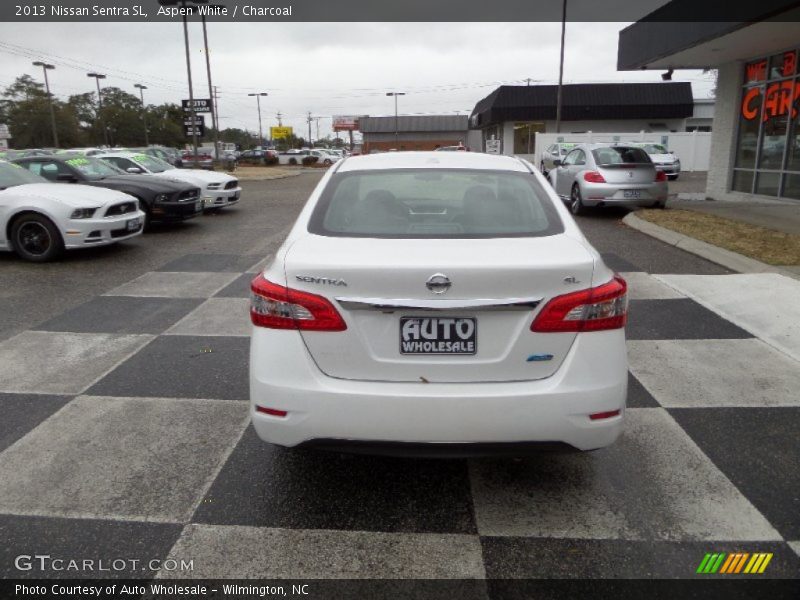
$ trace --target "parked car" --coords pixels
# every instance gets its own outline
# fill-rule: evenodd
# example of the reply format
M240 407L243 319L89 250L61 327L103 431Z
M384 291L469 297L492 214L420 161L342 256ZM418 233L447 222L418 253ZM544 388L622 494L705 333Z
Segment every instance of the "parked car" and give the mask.
M91 147L89 148L73 148L58 150L55 154L81 154L87 156L95 156L109 151L108 147L106 149Z
M198 186L184 182L172 181L162 178L144 178L137 175L129 174L107 162L94 157L60 155L47 157L31 157L18 160L14 162L54 183L77 183L121 191L137 198L148 222L161 221L178 221L193 218L202 212L201 190Z
M612 205L665 207L668 193L667 177L663 171L657 170L647 154L642 148L629 145L589 144L578 144L562 160L557 159L553 162L556 168L550 171L549 178L558 196L568 203L573 214L580 215L585 213L589 207L599 207Z
M171 165L159 159L148 155L127 152L102 154L98 157L113 164L127 173L147 175L179 181L200 187L204 210L221 208L235 204L241 198L241 188L237 179L227 174L208 170L183 168L177 169Z
M382 452L479 454L489 448L519 455L544 443L589 450L610 445L621 432L626 399L627 363L624 327L627 316L627 284L604 264L541 174L529 163L514 157L469 153L402 152L352 158L322 178L271 264L252 281L250 374L251 420L260 438L277 445Z
M289 151L279 152L278 155L279 163L285 165L301 165L304 158L309 155L309 150L287 150Z
M551 144L544 149L540 158L540 171L545 175L554 168L554 160L562 160L566 155L576 144L572 143L560 142L558 143Z
M674 152L668 151L665 145L646 142L644 143L636 143L630 144L641 148L647 153L654 164L657 170L662 171L666 174L669 180L677 180L681 171L681 164L679 159Z
M53 151L42 149L28 149L18 150L10 149L8 150L0 151L0 159L11 161L30 156L49 156L53 154Z
M112 244L132 238L142 233L145 216L134 197L119 191L80 185L70 186L55 184L17 165L0 160L0 250L12 250L21 258L35 262L43 262L57 259L65 250Z
M184 152L181 157L182 166L187 168L204 169L213 169L213 164L214 158L212 154L206 152L198 151L198 155L195 155L191 151L187 152Z
M330 152L326 149L313 149L308 151L308 155L317 157L319 164L327 165L331 165L343 159L339 156Z
M178 168L182 167L183 162L181 153L178 151L170 148L158 146L148 146L150 147L134 149L133 151L156 157Z
M441 146L435 149L435 151L467 151L467 148L462 144L458 144L460 145L448 146Z

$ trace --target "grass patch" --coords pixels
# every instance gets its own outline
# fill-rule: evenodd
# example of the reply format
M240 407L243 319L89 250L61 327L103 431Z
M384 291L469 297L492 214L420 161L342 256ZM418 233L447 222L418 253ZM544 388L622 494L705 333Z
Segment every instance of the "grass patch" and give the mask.
M749 257L771 265L800 265L800 235L773 230L704 213L678 209L646 209L637 211L636 215L645 220L663 227Z

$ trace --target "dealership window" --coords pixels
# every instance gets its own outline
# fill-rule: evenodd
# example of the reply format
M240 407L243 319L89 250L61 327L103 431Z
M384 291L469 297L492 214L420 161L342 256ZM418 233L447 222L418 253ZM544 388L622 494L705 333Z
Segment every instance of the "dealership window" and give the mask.
M535 137L536 133L545 132L545 122L528 122L514 124L514 154L533 154L535 146Z
M798 50L791 50L748 62L744 68L744 78L739 109L739 124L734 163L734 171L731 186L732 190L763 195L800 199L798 184L800 176L800 75L798 68Z

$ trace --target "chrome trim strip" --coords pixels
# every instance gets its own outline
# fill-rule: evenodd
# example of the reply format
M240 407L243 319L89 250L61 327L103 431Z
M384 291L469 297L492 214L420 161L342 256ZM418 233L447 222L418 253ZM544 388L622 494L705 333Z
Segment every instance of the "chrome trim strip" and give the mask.
M445 310L473 309L482 310L530 310L535 308L541 303L542 298L477 299L464 299L460 300L452 299L445 300L439 299L392 299L370 298L338 297L334 299L346 310L379 310L384 311L407 310L428 310L432 311Z

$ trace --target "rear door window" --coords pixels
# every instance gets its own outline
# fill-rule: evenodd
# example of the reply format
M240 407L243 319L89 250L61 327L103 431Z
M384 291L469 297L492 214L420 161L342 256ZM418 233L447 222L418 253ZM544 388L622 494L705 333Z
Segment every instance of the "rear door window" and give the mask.
M547 193L530 174L516 172L430 169L393 169L347 172L334 175L322 195L312 215L309 225L309 232L329 236L395 238L461 238L534 237L551 235L564 232L560 218Z

